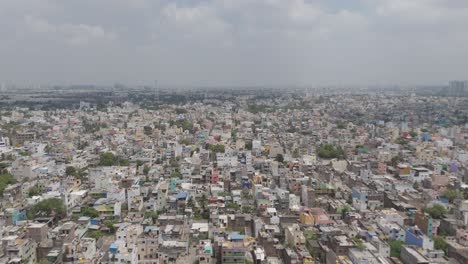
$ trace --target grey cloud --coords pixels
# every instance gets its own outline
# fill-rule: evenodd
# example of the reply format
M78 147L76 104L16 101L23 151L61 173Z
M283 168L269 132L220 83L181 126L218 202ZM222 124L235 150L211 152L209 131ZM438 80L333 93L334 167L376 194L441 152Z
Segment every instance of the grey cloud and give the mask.
M111 83L117 81L132 84L151 83L155 78L166 84L203 85L299 84L343 84L394 83L411 84L436 82L443 83L452 78L467 78L468 55L464 46L468 39L463 29L468 26L468 3L462 0L364 0L349 2L316 0L72 0L68 1L50 0L0 0L0 33L7 38L0 43L0 81L52 83Z

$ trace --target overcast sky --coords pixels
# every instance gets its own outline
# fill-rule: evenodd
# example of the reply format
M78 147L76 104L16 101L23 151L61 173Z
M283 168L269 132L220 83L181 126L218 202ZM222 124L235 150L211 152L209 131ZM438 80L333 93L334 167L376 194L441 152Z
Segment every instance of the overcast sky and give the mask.
M148 84L157 79L160 83L169 85L282 85L403 84L444 84L453 79L468 79L468 0L462 0L0 0L0 82L56 84L83 83L110 84L117 82L129 84Z

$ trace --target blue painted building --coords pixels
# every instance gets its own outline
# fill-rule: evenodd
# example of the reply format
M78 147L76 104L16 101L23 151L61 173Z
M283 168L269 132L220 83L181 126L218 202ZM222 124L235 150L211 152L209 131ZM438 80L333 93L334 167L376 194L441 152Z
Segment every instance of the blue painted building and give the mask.
M423 233L420 229L415 226L413 227L409 227L406 231L405 236L406 234L405 243L407 245L409 245L431 250L434 249L434 243L432 239L431 239Z

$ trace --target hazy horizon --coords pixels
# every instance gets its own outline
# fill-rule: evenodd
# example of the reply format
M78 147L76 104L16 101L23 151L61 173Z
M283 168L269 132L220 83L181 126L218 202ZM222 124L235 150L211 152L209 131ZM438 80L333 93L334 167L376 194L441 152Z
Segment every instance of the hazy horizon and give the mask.
M163 86L228 86L237 87L260 86L403 86L446 85L449 80L468 79L468 52L465 47L468 42L468 0L362 0L350 1L328 0L93 0L0 0L0 34L4 37L0 43L0 83L14 83L20 85L86 84L107 85L118 83L129 85L151 85L156 79Z

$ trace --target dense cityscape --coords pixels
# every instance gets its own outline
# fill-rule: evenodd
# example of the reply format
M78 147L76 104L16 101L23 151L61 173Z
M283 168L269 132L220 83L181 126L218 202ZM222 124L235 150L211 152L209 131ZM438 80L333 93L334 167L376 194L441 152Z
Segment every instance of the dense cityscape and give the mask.
M340 263L344 264L405 263L468 263L468 82L452 81L445 87L421 87L412 89L395 87L306 89L300 88L229 88L179 89L154 86L129 87L120 84L109 87L82 85L73 86L25 87L2 85L0 96L0 193L1 197L0 230L0 263L16 264L23 263L126 263L131 264L196 263L247 264Z

